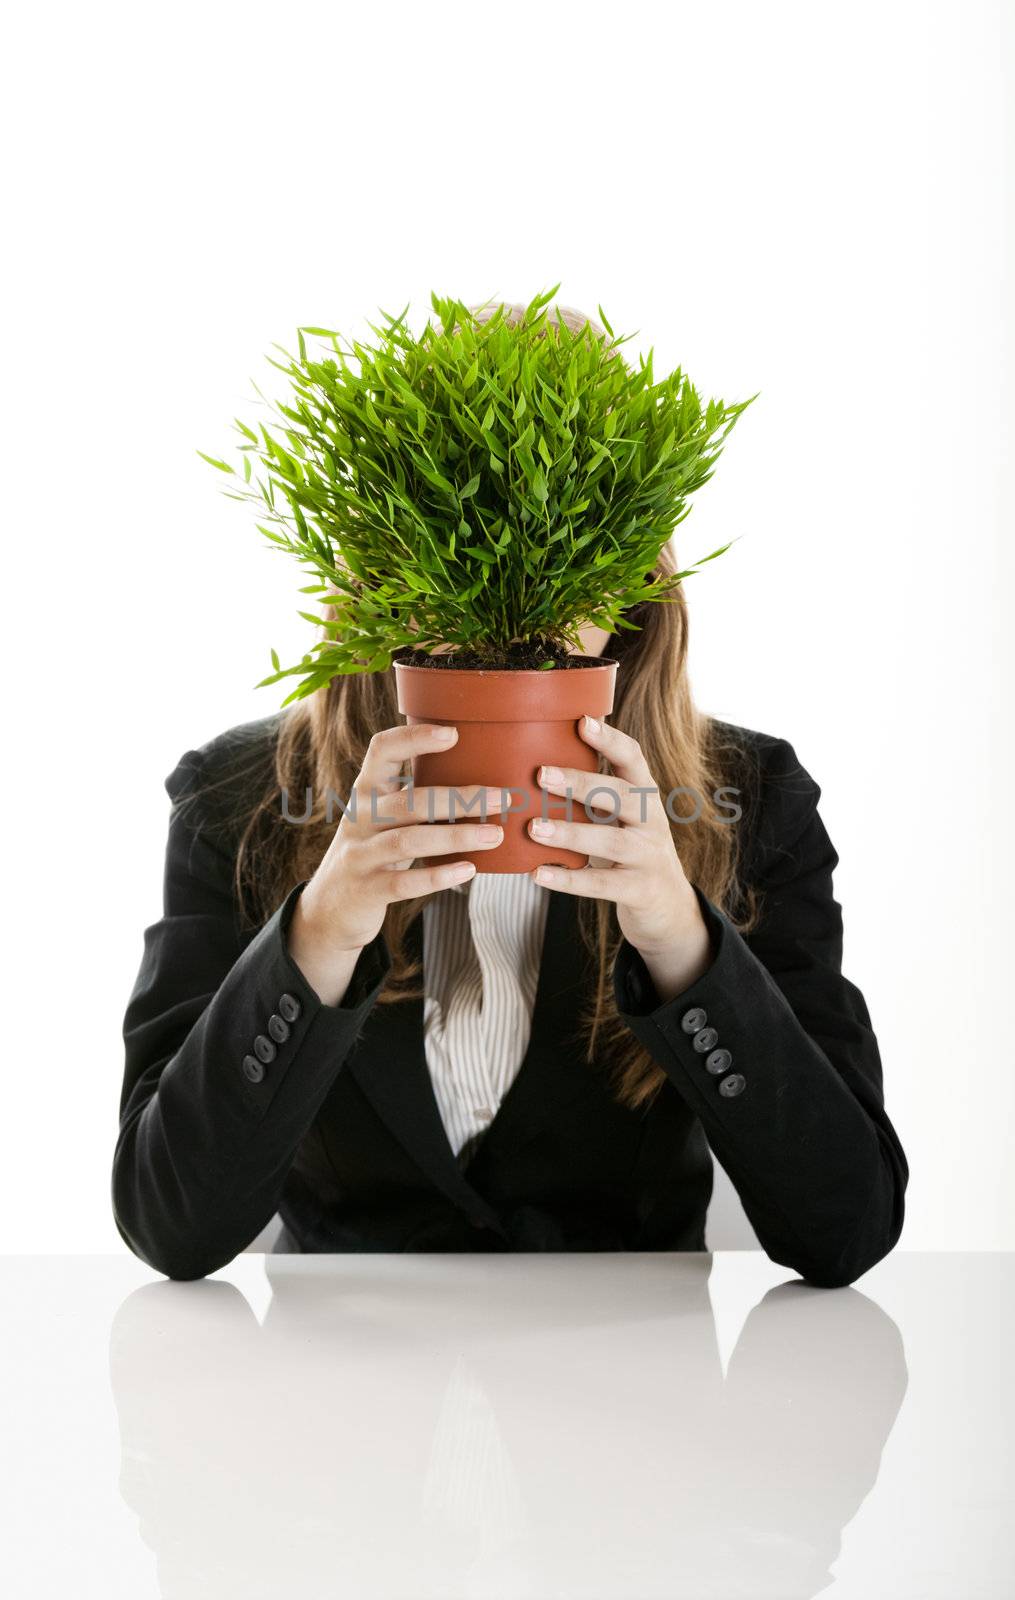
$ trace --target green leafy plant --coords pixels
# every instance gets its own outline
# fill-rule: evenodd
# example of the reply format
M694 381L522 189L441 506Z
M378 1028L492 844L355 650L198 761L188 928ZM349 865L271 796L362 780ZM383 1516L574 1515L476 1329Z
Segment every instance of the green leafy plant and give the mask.
M312 571L316 580L301 590L335 614L299 613L325 631L299 663L283 668L272 649L273 672L262 686L292 675L302 680L282 704L315 692L337 674L383 670L403 646L429 652L437 645L453 645L486 665L506 664L519 646L536 647L551 668L570 645L580 649L579 626L591 622L609 630L635 626L622 613L640 601L665 601L689 574L730 547L728 543L680 573L651 576L661 550L690 509L689 498L710 476L731 427L754 398L729 406L712 399L705 406L680 368L656 383L651 352L634 370L614 355L621 344L599 306L607 337L584 326L577 334L545 313L560 284L532 300L519 322L508 322L502 305L485 321L458 300L430 295L436 316L417 337L406 327L406 310L372 330L379 342L344 349L334 329L299 327L297 358L277 344L288 364L266 358L292 381L290 403L277 405L279 437L236 419L245 488L230 495L258 503L260 533ZM317 360L307 353L307 336L331 342ZM198 451L217 470L238 477L234 466Z

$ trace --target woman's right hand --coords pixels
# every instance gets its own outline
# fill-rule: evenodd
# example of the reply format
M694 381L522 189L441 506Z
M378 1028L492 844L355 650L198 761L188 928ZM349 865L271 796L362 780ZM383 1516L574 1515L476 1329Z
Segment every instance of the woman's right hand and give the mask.
M346 810L321 862L298 898L288 933L288 951L324 1004L337 1005L345 993L360 952L380 932L388 903L427 894L465 881L476 872L473 863L413 865L416 860L496 847L504 837L501 825L479 821L430 821L426 818L447 818L471 808L470 816L478 818L501 808L503 790L478 786L405 788L402 767L413 755L450 748L457 738L457 729L436 725L392 726L373 735L354 785L355 815Z

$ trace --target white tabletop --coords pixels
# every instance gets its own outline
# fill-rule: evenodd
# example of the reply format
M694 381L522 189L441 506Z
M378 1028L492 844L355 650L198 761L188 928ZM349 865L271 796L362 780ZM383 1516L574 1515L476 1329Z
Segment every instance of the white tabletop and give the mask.
M209 1280L174 1284L124 1256L2 1258L3 1448L1 1591L8 1596L319 1600L430 1600L811 1597L833 1586L837 1597L1001 1600L1015 1571L1012 1459L1011 1311L1015 1256L896 1253L849 1289L811 1289L757 1251L706 1254L243 1256Z

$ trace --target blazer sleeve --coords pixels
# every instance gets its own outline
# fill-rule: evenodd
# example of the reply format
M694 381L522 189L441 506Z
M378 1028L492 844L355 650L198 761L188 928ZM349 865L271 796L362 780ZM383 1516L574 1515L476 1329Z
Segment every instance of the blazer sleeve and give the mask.
M233 860L200 815L201 751L187 751L164 783L173 801L165 858L162 917L144 932L144 950L123 1023L125 1062L111 1184L113 1214L119 1233L135 1255L170 1278L200 1278L228 1264L271 1219L296 1152L368 1016L390 968L390 956L381 933L361 953L341 1005L323 1005L288 952L287 933L303 883L296 885L257 933L241 932L232 886Z
M766 1254L815 1285L847 1286L892 1250L902 1230L909 1164L885 1109L881 1057L861 991L842 974L842 915L831 884L838 857L817 809L820 787L799 763L791 744L779 739L766 761L749 877L762 894L759 923L746 937L694 886L712 941L713 961L703 976L678 997L661 1004L642 957L624 940L614 968L614 992L623 1019L699 1118L710 1146L730 1177Z

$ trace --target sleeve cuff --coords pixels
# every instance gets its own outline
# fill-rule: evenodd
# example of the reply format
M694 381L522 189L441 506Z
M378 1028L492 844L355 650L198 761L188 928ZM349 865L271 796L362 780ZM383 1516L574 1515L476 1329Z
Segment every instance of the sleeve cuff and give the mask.
M252 979L245 987L242 1033L234 1049L231 1067L248 1098L264 1113L271 1104L273 1119L280 1114L279 1101L310 1104L331 1084L361 1031L391 969L391 957L381 932L361 951L341 1003L331 1006L323 1003L291 955L287 939L296 904L305 884L296 885L259 931L241 959ZM287 1032L277 1024L280 1017L287 1025Z
M728 1103L748 1103L758 1097L757 1071L773 1037L781 1034L795 1044L801 1028L777 985L723 913L698 888L694 888L711 940L714 958L705 972L677 997L661 1002L643 958L626 940L621 943L614 969L614 994L621 1018L652 1056L665 1069L697 1111L718 1110Z

